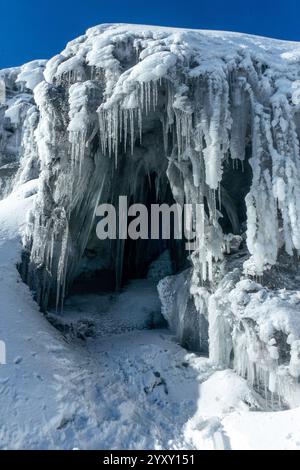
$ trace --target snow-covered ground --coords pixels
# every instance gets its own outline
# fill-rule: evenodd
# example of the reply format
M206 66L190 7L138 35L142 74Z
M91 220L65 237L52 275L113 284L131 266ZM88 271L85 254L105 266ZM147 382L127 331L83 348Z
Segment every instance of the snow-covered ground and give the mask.
M0 365L0 448L29 449L55 448L70 449L162 448L173 449L300 449L300 409L276 412L259 412L263 405L260 397L250 390L245 380L239 377L231 370L217 370L210 364L208 359L187 351L178 345L168 330L164 328L147 329L158 316L159 304L156 291L149 281L132 282L120 295L72 297L67 303L64 322L75 325L84 320L89 321L93 335L83 340L70 333L63 334L52 326L39 311L27 286L21 282L16 266L20 256L21 245L19 238L28 211L35 197L36 181L30 181L0 203L0 339L5 341L7 349L7 365Z

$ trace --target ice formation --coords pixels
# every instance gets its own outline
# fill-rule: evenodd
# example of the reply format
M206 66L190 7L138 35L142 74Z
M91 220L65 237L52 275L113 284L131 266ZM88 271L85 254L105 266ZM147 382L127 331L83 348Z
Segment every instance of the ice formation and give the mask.
M15 181L16 173L20 171L18 179L21 183L39 176L39 157L35 151L36 145L33 134L38 120L38 111L33 98L33 89L43 78L43 71L46 61L39 60L28 63L23 66L9 69L0 70L0 197L1 199L10 193Z
M290 271L297 269L300 244L300 181L299 136L300 87L299 44L231 33L184 30L143 26L114 24L97 26L68 44L65 50L47 62L37 61L16 69L0 71L0 79L5 81L7 98L0 106L0 143L2 194L7 193L12 184L39 176L39 191L34 210L29 217L21 271L43 309L53 302L59 307L75 278L90 270L94 263L115 274L116 287L121 286L125 263L127 272L144 273L149 262L169 248L178 276L162 280L159 285L164 314L183 342L191 340L194 349L207 349L209 336L210 357L215 363L234 366L238 372L259 386L263 383L273 395L283 397L291 404L298 392L291 393L299 377L299 313L297 285L264 285L280 268L279 257L286 257ZM159 202L198 203L202 217L196 228L198 245L191 255L189 271L183 271L188 263L178 242L167 247L143 242L133 248L122 239L98 245L95 234L95 211L99 202L116 202L119 195L126 195L129 201L149 204L154 200ZM237 265L226 261L233 249ZM277 289L281 287L293 289L286 296ZM6 175L12 162L18 170ZM253 276L258 276L261 284L254 284ZM278 343L287 352L280 354ZM239 256L239 245L243 247L243 255ZM271 314L274 307L278 313L277 317ZM246 242L240 237L246 231Z

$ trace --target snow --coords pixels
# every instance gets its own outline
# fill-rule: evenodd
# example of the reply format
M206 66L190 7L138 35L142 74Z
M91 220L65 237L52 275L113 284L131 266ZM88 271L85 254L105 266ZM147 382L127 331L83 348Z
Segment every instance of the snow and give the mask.
M43 71L47 61L45 60L35 60L25 64L20 68L20 73L18 74L16 82L24 83L26 88L30 90L34 90L34 89L44 78Z
M238 413L232 413L223 420L224 432L230 436L231 445L237 450L251 450L254 448L258 450L292 450L298 448L300 443L299 436L299 415L300 411L299 408L291 411L272 413L263 413L251 412L246 415Z

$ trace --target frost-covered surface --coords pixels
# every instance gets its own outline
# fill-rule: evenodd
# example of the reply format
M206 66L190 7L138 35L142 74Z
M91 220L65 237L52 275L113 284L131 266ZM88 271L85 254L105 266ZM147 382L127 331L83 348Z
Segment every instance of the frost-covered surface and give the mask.
M8 340L13 343L14 324L22 322L22 338L17 338L3 384L5 423L2 446L29 447L144 447L259 448L264 447L291 448L299 446L298 409L273 413L245 411L249 409L280 409L299 406L300 349L299 292L300 207L299 124L300 89L299 44L233 33L183 30L133 25L99 25L67 45L66 49L49 61L34 61L21 67L0 71L0 198L2 244L0 248L1 269L11 273L0 280L3 325L8 324ZM199 216L196 227L196 249L188 257L180 243L142 242L133 246L121 240L98 242L95 229L95 211L99 202L117 203L119 195L126 195L131 203L199 203ZM73 288L95 282L119 288L132 276L146 279L132 282L119 294L68 295ZM37 372L36 388L32 400L29 377L33 374L35 352L24 337L33 337L41 364L50 361L49 373ZM163 325L155 288L157 281L162 313L181 345L210 356L209 360L183 350L165 330L143 330ZM35 299L47 316L42 318L14 269L18 261L21 275L33 292ZM277 430L272 443L252 430L256 419L260 429ZM20 389L29 391L17 401L19 411L12 417L10 405ZM33 419L31 411L36 401L41 412ZM23 246L21 263L21 248L16 239L20 226ZM20 375L24 357L28 358L28 369ZM108 387L113 391L108 398L102 391ZM20 431L20 424L28 421L31 425ZM49 406L45 399L53 389ZM37 428L42 430L37 437L32 432ZM61 366L68 367L70 380ZM49 354L45 346L54 344ZM214 374L216 367L225 369ZM144 428L149 421L150 433Z

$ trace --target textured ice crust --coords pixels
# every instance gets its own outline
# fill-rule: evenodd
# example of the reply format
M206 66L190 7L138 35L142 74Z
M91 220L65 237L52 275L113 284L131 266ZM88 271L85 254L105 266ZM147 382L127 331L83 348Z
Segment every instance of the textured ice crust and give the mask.
M34 290L39 303L44 310L52 298L60 306L69 287L78 273L79 264L94 231L95 209L99 202L114 202L121 193L140 203L144 178L155 174L156 192L163 201L169 183L175 202L200 203L202 219L198 220L196 248L191 255L192 267L190 273L160 281L160 291L164 314L182 342L198 349L209 347L210 360L227 367L232 366L252 383L276 400L283 398L289 405L299 401L299 314L297 282L286 292L280 290L286 284L265 286L265 275L280 279L279 255L290 259L289 273L297 268L300 245L300 189L299 134L300 89L299 44L230 33L113 24L97 26L68 44L65 50L47 62L36 61L19 68L0 71L0 79L6 83L7 99L0 107L0 164L2 197L10 191L12 186L39 177L39 189L34 208L29 218L24 244L23 276ZM221 226L224 218L238 236L246 229L247 255L242 257L242 263L223 268L224 255L234 240ZM115 270L117 286L121 280L125 243L120 240L103 248L102 261L106 268ZM230 187L242 180L243 169L249 172L249 188L242 182L232 193ZM241 200L246 204L246 217L243 213ZM255 283L250 276L261 276Z

